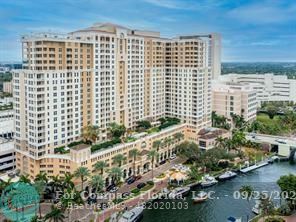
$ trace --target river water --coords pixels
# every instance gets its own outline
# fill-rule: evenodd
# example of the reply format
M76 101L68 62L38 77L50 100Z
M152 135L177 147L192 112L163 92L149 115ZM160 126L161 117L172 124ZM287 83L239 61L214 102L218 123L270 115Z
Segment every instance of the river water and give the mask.
M214 186L203 190L208 192L211 191L211 198L206 201L205 203L193 204L192 199L192 192L183 200L160 200L156 201L151 204L147 204L145 209L143 222L225 222L229 216L233 216L237 218L242 218L242 222L246 222L248 218L252 218L255 216L251 210L255 203L255 200L248 201L240 197L239 189L244 185L251 185L256 192L260 192L265 191L274 198L275 205L279 203L280 199L278 195L279 188L276 182L281 176L291 173L296 175L296 165L293 166L286 162L275 163L253 171L246 174L241 174L229 181L221 182ZM200 189L196 187L195 191L199 191Z

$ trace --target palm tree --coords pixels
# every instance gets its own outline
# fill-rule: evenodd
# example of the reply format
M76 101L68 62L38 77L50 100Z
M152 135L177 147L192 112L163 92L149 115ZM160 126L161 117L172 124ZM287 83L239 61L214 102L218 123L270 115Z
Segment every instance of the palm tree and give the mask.
M49 183L48 182L47 174L44 172L39 172L41 173L37 174L34 180L36 182L37 181L41 181L45 183Z
M82 133L81 136L84 140L85 142L90 141L91 143L95 143L98 137L99 131L100 131L98 126L95 126L89 125L87 126L82 129Z
M104 171L104 169L108 166L106 162L104 161L99 161L95 163L94 168L95 171L100 171L100 174L103 175Z
M114 167L109 170L109 175L112 179L112 184L117 184L120 180L122 176L122 171L120 167Z
M245 185L241 187L239 191L241 193L242 197L248 201L248 205L250 209L250 201L254 196L254 190L252 186L248 185ZM246 216L249 217L249 215Z
M241 187L240 190L239 190L243 198L247 199L249 202L251 199L254 195L254 191L253 187L248 185L245 185Z
M241 150L241 146L245 144L246 142L245 134L244 132L239 130L235 130L233 133L232 140L235 145L239 147L239 150Z
M118 138L122 137L125 133L126 131L126 127L124 125L120 125L114 122L110 124L108 129L114 138Z
M4 189L9 186L12 182L11 183L11 178L9 178L8 181L2 181L1 179L0 184L0 195L1 195Z
M98 175L93 175L95 176L92 176L90 183L93 188L95 188L95 193L99 192L98 191L98 190L102 190L102 189L104 186L104 182L102 176Z
M218 137L217 138L215 142L215 146L218 148L223 149L227 146L225 146L226 144L226 139L220 136Z
M51 212L49 212L49 213L45 215L45 221L62 222L63 222L65 218L65 217L62 210L58 208L53 205L51 207Z
M79 169L78 167L74 173L74 177L82 179L81 180L81 183L82 191L84 187L83 186L86 176L87 178L90 174L90 173L88 169L89 168L83 167L79 167Z
M113 159L114 163L117 163L119 168L120 166L121 168L122 163L126 160L126 157L122 154L118 154L114 156Z
M265 194L261 194L260 197L260 208L262 212L263 216L264 219L266 215L268 219L269 215L275 214L274 213L275 211L274 204L269 196Z
M133 157L133 173L135 176L136 172L136 160L139 154L140 154L139 150L135 148L135 149L130 150L129 155L132 159Z
M53 187L54 189L53 188L54 192L55 192L57 188L57 187L61 187L62 186L61 181L58 175L54 176L52 178Z
M65 188L72 188L70 189L74 188L74 184L72 180L74 176L74 175L70 173L66 173L64 179L63 178L63 182L62 186Z
M161 147L162 142L159 140L155 140L152 145L152 148L157 150L158 152L159 150L160 145Z
M179 132L175 134L174 137L178 142L182 139L184 138L184 134L180 132Z
M152 167L152 181L154 177L154 168L155 160L158 158L159 154L157 151L158 150L153 149L151 150L150 150L148 154L148 158L151 159Z
M43 198L44 193L45 185L44 181L38 180L37 180L33 185L35 189L38 193L39 195L41 201ZM38 207L39 209L39 218L41 218L42 217L41 212L41 205L40 203ZM37 202L34 204L37 205Z
M37 216L35 216L31 218L30 222L38 222L39 221Z
M30 177L29 179L29 175L21 175L19 179L19 182L27 183L30 184L31 182Z

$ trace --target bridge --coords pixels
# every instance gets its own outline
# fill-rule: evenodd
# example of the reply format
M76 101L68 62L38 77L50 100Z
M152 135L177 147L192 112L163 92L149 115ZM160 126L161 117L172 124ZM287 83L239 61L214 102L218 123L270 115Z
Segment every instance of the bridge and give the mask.
M286 137L269 135L265 134L247 133L245 138L253 142L263 144L268 144L270 145L272 149L277 150L278 155L286 157L289 157L292 151L296 149L296 137Z

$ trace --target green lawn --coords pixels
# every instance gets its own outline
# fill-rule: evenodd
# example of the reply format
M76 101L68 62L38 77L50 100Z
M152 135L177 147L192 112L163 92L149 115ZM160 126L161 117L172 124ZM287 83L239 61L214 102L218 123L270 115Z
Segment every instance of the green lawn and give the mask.
M257 120L265 124L271 125L278 124L279 124L279 116L276 116L272 119L271 120L267 114L265 114L261 113L257 115Z

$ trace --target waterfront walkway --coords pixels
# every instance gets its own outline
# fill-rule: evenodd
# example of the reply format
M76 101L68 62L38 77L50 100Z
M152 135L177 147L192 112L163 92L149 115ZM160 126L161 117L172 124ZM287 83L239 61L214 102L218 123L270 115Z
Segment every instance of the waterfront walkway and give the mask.
M167 180L160 181L156 183L153 189L147 192L144 193L146 194L140 194L140 195L136 197L126 201L122 204L116 205L119 207L115 207L110 209L105 210L104 213L101 212L97 219L97 222L104 222L107 218L111 217L111 215L115 213L123 210L127 207L129 209L133 208L135 206L147 201L152 195L159 193L162 189L167 187L168 185L168 180L166 179Z

